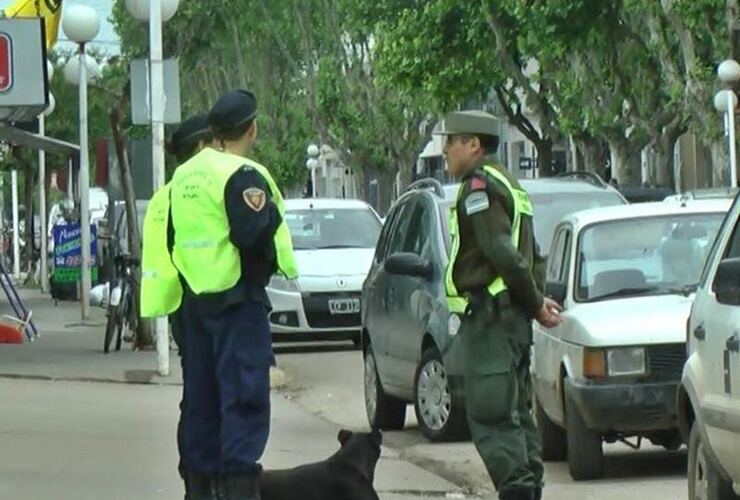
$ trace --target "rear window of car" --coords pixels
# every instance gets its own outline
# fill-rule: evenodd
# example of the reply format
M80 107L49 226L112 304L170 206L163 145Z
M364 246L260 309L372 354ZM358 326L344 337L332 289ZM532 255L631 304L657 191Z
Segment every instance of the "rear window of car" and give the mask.
M294 248L298 250L309 250L347 248L374 248L378 239L381 228L381 221L368 209L310 209L306 210L290 210L286 212L285 219L291 232Z

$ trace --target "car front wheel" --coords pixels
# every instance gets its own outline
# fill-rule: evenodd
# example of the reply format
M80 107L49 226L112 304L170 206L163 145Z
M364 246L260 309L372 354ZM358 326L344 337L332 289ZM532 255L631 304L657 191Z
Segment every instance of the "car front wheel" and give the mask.
M604 457L602 443L602 435L588 428L572 399L566 395L566 415L567 459L571 476L576 481L602 478L604 474Z
M734 494L731 482L724 478L708 454L696 422L692 427L689 441L688 474L689 500L738 500L740 497Z
M544 461L564 461L567 456L567 446L565 430L550 419L545 412L540 403L536 395L534 397L535 415L538 432L542 443L542 457Z
M420 429L426 438L434 442L444 442L464 440L467 436L468 430L465 411L462 402L453 400L449 379L440 354L436 348L429 348L423 354L416 372L414 390L414 406L417 419Z
M386 394L383 389L378 373L374 355L371 344L367 344L364 355L364 388L366 413L370 427L374 429L389 430L398 430L403 429L405 421L407 402Z

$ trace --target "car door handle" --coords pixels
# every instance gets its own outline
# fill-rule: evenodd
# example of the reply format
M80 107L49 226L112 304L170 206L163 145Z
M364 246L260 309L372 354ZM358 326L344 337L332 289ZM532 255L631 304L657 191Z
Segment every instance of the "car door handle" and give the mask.
M728 339L726 343L726 347L727 351L733 352L737 353L740 352L740 340L738 340L738 338L737 334L735 334Z
M698 325L693 331L694 337L700 341L704 341L706 338L706 331L703 325Z

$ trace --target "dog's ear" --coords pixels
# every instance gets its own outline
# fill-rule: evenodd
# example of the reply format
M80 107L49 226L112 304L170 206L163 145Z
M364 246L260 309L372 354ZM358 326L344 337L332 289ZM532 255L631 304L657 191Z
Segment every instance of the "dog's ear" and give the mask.
M381 446L382 442L382 432L377 428L373 428L370 434L373 443L379 447Z
M343 445L344 445L347 440L351 437L353 433L351 431L344 429L343 429L339 431L338 436L338 440L342 446Z

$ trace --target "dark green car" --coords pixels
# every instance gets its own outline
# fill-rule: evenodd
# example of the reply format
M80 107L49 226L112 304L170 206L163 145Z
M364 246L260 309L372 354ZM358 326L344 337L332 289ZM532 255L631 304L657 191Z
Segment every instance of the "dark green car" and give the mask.
M411 185L390 209L380 236L372 265L362 291L362 344L364 355L364 385L366 410L370 426L385 429L401 429L404 425L407 405L412 402L422 434L432 441L450 441L464 439L467 433L462 386L462 372L459 344L449 328L451 318L446 305L444 279L450 244L447 226L450 209L457 193L457 185L443 186L434 179L423 179ZM620 193L594 176L573 174L566 177L520 181L529 193L534 206L535 233L543 254L547 254L554 229L564 215L582 209L628 203Z

